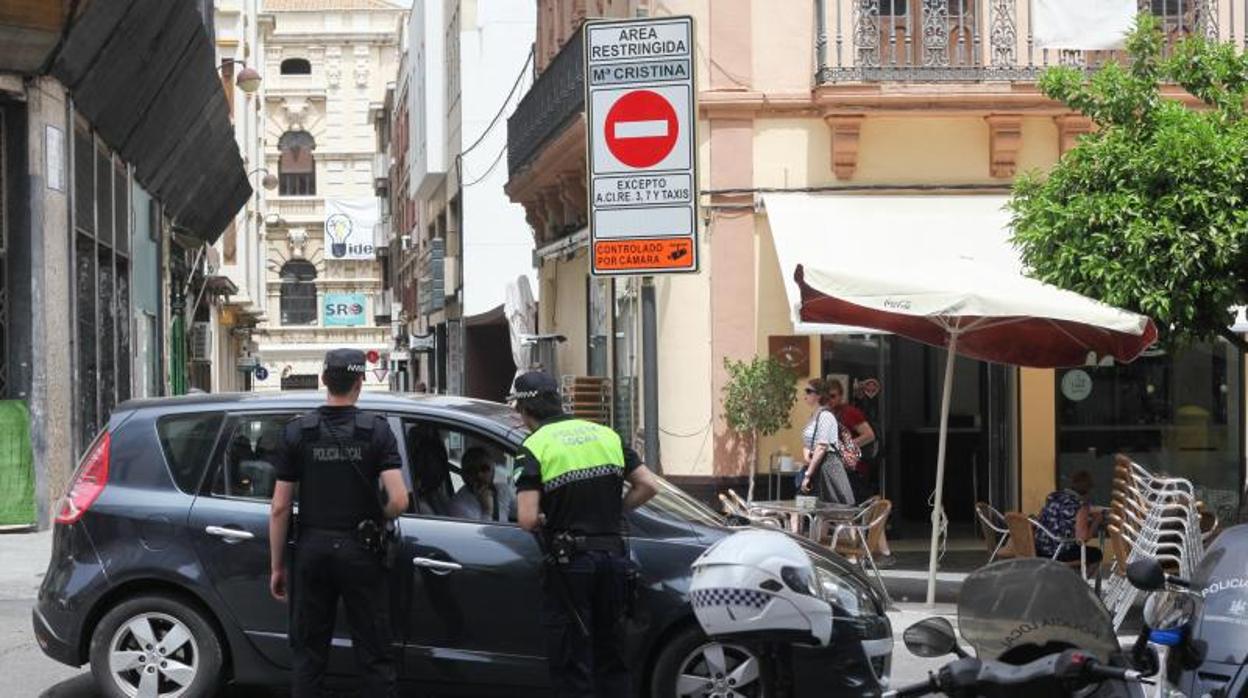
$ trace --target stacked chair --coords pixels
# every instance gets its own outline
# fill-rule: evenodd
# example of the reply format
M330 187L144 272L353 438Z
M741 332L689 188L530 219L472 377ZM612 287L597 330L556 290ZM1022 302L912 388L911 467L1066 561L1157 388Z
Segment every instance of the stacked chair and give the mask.
M1125 576L1126 565L1137 560L1151 557L1159 560L1169 573L1189 579L1204 554L1205 543L1217 533L1217 518L1203 512L1203 505L1197 501L1192 483L1185 479L1155 475L1121 454L1115 457L1113 491L1108 520L1108 542L1115 559L1113 571L1104 587L1103 599L1114 618L1115 629L1120 627L1138 595Z

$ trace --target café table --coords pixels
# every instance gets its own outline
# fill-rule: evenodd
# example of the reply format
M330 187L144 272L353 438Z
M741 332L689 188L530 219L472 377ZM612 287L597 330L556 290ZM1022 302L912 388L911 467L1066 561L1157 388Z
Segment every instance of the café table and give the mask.
M786 516L791 520L799 518L807 522L807 537L817 536L822 527L822 523L844 523L852 521L861 511L860 506L829 503L817 501L809 505L800 503L795 498L786 500L756 500L748 504L748 509L751 514L778 514Z

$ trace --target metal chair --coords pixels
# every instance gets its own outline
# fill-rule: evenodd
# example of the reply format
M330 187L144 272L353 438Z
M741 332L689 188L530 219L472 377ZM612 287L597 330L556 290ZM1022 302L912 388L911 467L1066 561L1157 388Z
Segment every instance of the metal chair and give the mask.
M891 501L878 497L866 507L851 521L838 524L832 533L831 546L838 554L857 561L870 569L889 603L891 602L874 557L881 544L892 507Z
M1012 547L1007 547L1010 537L1010 532L1006 524L1004 515L986 502L976 502L975 510L983 531L990 554L988 564L992 564L998 556L1003 558L1016 557Z

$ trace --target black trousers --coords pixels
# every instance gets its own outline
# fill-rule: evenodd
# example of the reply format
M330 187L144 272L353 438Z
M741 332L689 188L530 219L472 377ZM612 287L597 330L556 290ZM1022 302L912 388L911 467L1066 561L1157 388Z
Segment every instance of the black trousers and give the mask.
M623 622L627 605L629 560L621 554L591 551L577 554L565 565L545 565L543 581L542 621L547 633L548 658L553 688L558 698L623 698L631 695L630 677L623 650ZM587 638L568 609L569 601L590 632ZM567 601L559 591L560 576L567 591Z
M294 657L292 698L312 698L324 695L329 654L339 599L345 606L357 663L362 676L363 696L389 698L396 696L397 671L390 639L389 596L387 573L377 555L365 550L355 538L354 532L300 531L293 572L291 643Z

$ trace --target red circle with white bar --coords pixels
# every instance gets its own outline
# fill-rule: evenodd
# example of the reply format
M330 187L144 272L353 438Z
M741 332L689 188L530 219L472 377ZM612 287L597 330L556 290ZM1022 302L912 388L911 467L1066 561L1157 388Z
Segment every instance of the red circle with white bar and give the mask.
M611 153L623 164L639 169L652 167L665 159L671 152L677 140L679 126L675 109L666 98L650 90L638 90L625 94L614 103L608 112L604 126L606 143Z

